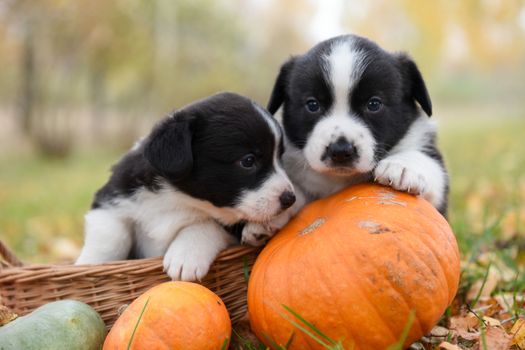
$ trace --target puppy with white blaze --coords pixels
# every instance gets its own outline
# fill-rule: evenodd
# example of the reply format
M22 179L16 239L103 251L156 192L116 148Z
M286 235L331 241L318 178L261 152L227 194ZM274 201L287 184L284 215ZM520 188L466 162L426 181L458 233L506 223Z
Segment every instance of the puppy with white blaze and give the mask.
M281 68L273 89L267 109L273 114L280 110L277 116L281 121L285 135L285 152L282 163L295 186L297 201L291 208L272 222L271 229L278 229L306 203L331 194L353 184L374 181L404 191L419 195L428 200L443 214L447 212L448 178L441 154L436 147L436 126L430 119L432 112L431 101L423 79L415 63L405 54L389 53L367 39L352 35L344 35L322 42L303 55L292 57Z
M281 164L280 158L283 151L281 128L268 112L248 99L232 93L220 93L182 108L159 122L145 139L140 141L113 167L110 179L96 194L92 207L85 217L85 244L76 264L89 264L137 257L164 256L163 264L166 272L172 279L197 280L205 276L218 253L230 245L238 242L226 227L240 222L249 221L243 234L243 241L257 244L260 238L251 227L268 221L293 204L295 200L294 189Z

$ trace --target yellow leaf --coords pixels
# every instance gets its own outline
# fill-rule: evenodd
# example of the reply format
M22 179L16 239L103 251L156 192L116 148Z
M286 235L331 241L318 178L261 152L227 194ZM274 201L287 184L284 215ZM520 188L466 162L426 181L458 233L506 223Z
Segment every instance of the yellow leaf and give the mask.
M524 319L519 318L514 324L512 328L510 333L513 335L512 343L513 345L517 345L520 349L525 349L525 319Z

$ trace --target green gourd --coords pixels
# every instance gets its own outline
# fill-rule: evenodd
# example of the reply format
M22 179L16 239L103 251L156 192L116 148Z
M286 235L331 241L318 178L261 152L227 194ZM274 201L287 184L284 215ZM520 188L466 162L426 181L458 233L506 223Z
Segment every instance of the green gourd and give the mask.
M0 327L0 350L31 350L35 349L42 350L98 350L102 348L106 332L105 325L99 314L87 304L73 300L62 300L43 305L27 315L18 318L4 326Z

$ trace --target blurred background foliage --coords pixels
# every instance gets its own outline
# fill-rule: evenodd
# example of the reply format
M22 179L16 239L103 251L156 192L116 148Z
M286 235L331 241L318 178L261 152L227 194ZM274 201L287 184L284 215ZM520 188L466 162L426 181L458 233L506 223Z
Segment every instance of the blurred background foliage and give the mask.
M444 0L428 1L406 0L285 0L112 0L0 0L0 236L26 260L43 261L74 258L81 243L83 214L89 207L93 193L107 178L110 165L160 118L171 110L217 91L231 90L248 96L265 105L280 65L291 55L302 53L318 41L338 34L353 33L371 38L390 51L408 51L419 65L426 79L435 107L435 117L441 124L441 141L452 175L451 221L466 250L472 234L482 235L491 222L499 223L492 236L518 237L523 233L525 186L525 142L521 136L525 128L525 2L521 0Z

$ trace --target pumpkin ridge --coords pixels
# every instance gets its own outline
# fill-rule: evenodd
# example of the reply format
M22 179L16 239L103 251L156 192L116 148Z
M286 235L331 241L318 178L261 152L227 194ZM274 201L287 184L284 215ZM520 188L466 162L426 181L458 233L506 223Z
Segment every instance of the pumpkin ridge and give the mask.
M444 281L448 291L449 285L445 271L446 271L443 267L439 258L441 256L433 243L435 235L429 234L429 230L424 227L431 227L434 231L434 226L427 223L428 222L427 217L418 212L418 222L424 222L426 225L419 224L418 227L417 234L412 233L414 224L411 226L407 226L402 222L395 222L396 226L401 227L403 231L409 232L410 241L417 240L416 246L421 249L423 246L430 254L428 255L436 261L436 269L438 266L440 271L435 271L440 275L434 275L439 281ZM423 254L421 256L414 251L412 248L406 250L404 253L411 256L413 261L419 261L433 276L433 270L427 262L427 256ZM421 325L420 320L417 316L415 320ZM450 301L447 296L447 305ZM419 328L423 331L423 326ZM400 248L404 247L402 244Z
M447 288L446 290L450 290L450 285L447 276L445 268L443 266L441 259L437 258L440 256L433 247L429 246L426 242L421 239L420 235L415 235L417 236L420 243L419 247L420 246L422 246L428 249L433 257L434 257L440 270L440 280L444 280L444 282ZM432 270L428 265L426 260L422 259L420 260L424 263L432 272ZM448 303L452 302L451 301L450 298L450 292L447 298Z
M429 221L427 216L423 215L423 213L416 211L418 219L416 222L424 223L422 224L418 224L418 234L411 234L412 239L417 239L418 243L417 246L426 248L430 252L430 256L437 262L436 267L439 266L440 271L438 280L440 281L444 280L444 284L446 285L448 293L446 299L448 305L456 294L450 292L450 284L447 276L451 274L446 271L448 270L442 265L446 262L439 258L443 256L438 251L450 251L454 250L457 254L457 247L453 246L449 239L446 240L448 246L447 249L437 248L434 243L436 234L428 231L434 231L437 226L441 234L445 233L441 226L432 224L438 220ZM404 231L410 232L413 230L413 226L407 226L402 222L396 222L396 225L400 226ZM422 262L426 266L429 271L433 271L425 259L421 259L418 255L415 255L418 261ZM408 252L412 255L415 254L409 248ZM431 227L431 230L430 230L425 227ZM442 236L444 236L448 238L447 234ZM416 316L416 320L420 320Z
M257 303L256 308L258 312L262 312L264 317L262 319L263 324L256 327L260 329L260 333L258 329L256 332L260 338L264 339L265 336L269 337L274 341L275 336L267 331L263 331L264 329L268 329L268 319L271 319L268 317L269 307L270 303L264 301L267 300L265 291L266 291L265 285L261 282L260 286L256 291L260 290L260 299L263 303ZM272 242L271 240L267 246L271 248L271 250L262 252L257 259L257 260L252 269L252 271L258 268L258 265L264 265L268 264L277 257L279 252L290 240L284 240L280 239L282 240ZM261 277L259 278L263 281L266 280L267 274L269 273L268 269L264 269ZM256 283L252 279L252 273L250 273L249 282Z
M293 240L288 242L289 247L287 248L288 250L288 255L286 261L291 261L290 258L292 254L295 255L295 249L299 241L297 240ZM291 288L287 288L286 290L286 294L288 302L287 306L293 308L291 305L294 299L290 292L292 292ZM306 337L306 344L308 348L308 349L312 349L312 345L311 341L313 341L310 337ZM293 326L292 328L292 332L295 333L299 332L301 333L305 333ZM281 307L281 305L278 306ZM292 342L293 344L293 339Z
M286 259L282 257L282 254L278 257L280 261L291 261L292 256L295 257L297 248L295 247L299 244L300 240L294 239L290 239L286 241L278 242L281 244L280 248L286 249L287 253ZM287 288L285 293L287 302L285 305L294 309L293 302L296 298L292 294L294 290L291 288ZM317 344L319 344L308 336L300 338L303 342L302 346L306 345L308 349L316 349ZM278 316L282 318L281 313L277 309L281 310L282 305L280 304L275 307L267 303L267 307L264 308L264 315L266 318L266 313L271 311L275 312ZM304 334L304 332L296 328L293 324L289 323L292 333L297 334ZM307 260L305 263L313 270L314 266L310 265ZM305 226L306 222L301 220L301 226ZM312 240L312 236L304 239ZM272 339L276 341L275 336L268 334L273 337ZM264 276L268 271L269 270L264 270ZM278 249L276 249L271 253L273 253ZM316 234L313 231L312 234ZM307 350L303 347L302 349ZM292 345L294 342L292 340ZM286 245L286 247L282 246Z
M400 289L396 287L394 283L388 278L385 277L384 279L398 295L400 295L404 303L408 308L409 312L412 310L416 310L417 311L415 307L409 302L408 301L405 295L405 293L400 292ZM420 331L419 333L423 333L422 331L422 327L418 318L416 314L412 327L417 324Z
M368 297L364 291L363 292L363 287L361 283L355 283L353 284L359 288L360 295L361 294L362 295L369 305L371 305L373 310L375 310L376 314L376 317L377 315L379 319L382 319L382 313L380 309L378 309L378 308L374 302L368 299ZM343 254L342 258L345 263L346 269L348 270L354 267L353 266L353 265L348 263L348 261L345 254L344 256ZM388 332L392 335L392 339L396 339L397 338L389 327L385 327ZM332 243L336 243L335 247L336 246L339 246L335 240L332 240ZM352 273L347 274L351 276L352 276L352 280L354 280L353 275ZM408 307L408 303L404 300ZM332 235L326 235L329 237Z
M443 265L444 262L439 257L442 255L438 253L436 248L434 244L431 244L435 241L430 236L427 231L429 230L421 229L417 235L412 235L418 239L420 244L417 246L423 246L428 249L437 262L437 266L438 265L441 272L440 279L444 280L447 287L447 290L450 291L450 284L446 274L447 269ZM449 240L447 240L448 249L446 251L456 250L458 248L454 248ZM455 295L455 292L451 298L451 293L449 291L448 297L448 303L450 303ZM435 226L431 223L427 226L431 226L433 230L437 227L440 228L440 233L444 232L439 226ZM418 213L419 218L428 222L427 217L422 215ZM432 271L425 260L420 259L428 268ZM424 235L427 239L423 240L422 238ZM420 228L423 225L419 225Z
M434 257L441 256L436 251L435 247L429 243L434 242L433 237L429 237L429 234L419 224L418 228L421 228L421 231L416 234L411 234L410 236L412 240L417 240L418 242L417 246L426 248L427 251ZM435 260L439 266L441 273L440 278L446 279L444 270L439 259L435 258ZM434 269L429 265L425 259L418 259L423 263L432 274L437 277L434 273ZM410 232L409 229L404 228L401 223L396 223L397 226L403 228L404 231ZM414 255L412 248L407 250L413 255ZM429 238L424 240L423 237ZM415 256L419 258L419 254ZM448 288L448 281L447 286ZM425 217L422 218L425 219Z
M427 225L418 225L419 232L416 234L411 234L411 237L417 237L420 243L418 246L422 245L425 247L436 257L440 256L433 242L435 242L434 237L428 233L428 229L425 229L424 226L432 227L432 231L436 227L428 223L427 216L422 216L419 212L418 218L422 221L427 221L425 224ZM402 222L396 222L396 226L400 227L404 231L411 232L414 224L408 225ZM436 259L439 263L439 264L444 276L444 270L439 259ZM432 270L425 261L423 261L430 271ZM425 240L421 239L426 236ZM443 231L440 232L443 233Z
M377 306L374 302L370 300L364 291L362 285L359 283L354 283L359 289L360 294L364 296L364 298L371 307L376 312L376 316L381 320L383 319L381 310ZM406 299L404 295L397 290L389 279L385 278L385 279L389 284L397 293L401 295L403 301L406 307L409 311L413 309L410 304ZM393 340L396 342L397 338L390 327L384 327L391 335ZM380 266L373 264L377 266L376 270L380 272ZM353 265L346 263L347 268L349 268ZM344 262L347 262L346 258ZM417 318L415 319L419 322Z
M418 310L414 307L413 307L412 303L407 300L405 293L406 291L402 288L396 288L395 284L388 279L388 278L384 278L391 286L402 298L409 307L409 311L414 310ZM413 327L417 324L419 329L419 333L424 333L423 330L424 329L422 324L419 318L416 313L416 316L413 324L412 327ZM403 253L407 255L410 254L413 259L413 257L417 258L412 260L416 260L420 261L423 260L418 255L414 253L409 249L408 249ZM427 265L425 261L422 262L426 269L430 270L429 266Z
M443 234L445 231L442 226L436 225L440 232L443 236L448 237L446 241L448 245L447 251L453 251L457 261L460 259L458 246L456 241ZM450 305L453 300L457 291L459 280L455 284L454 291L452 294L452 290L448 289L449 293L448 300ZM440 259L438 260L440 267L445 274L445 279L448 287L450 287L450 283L455 281L449 281L449 275L444 272L448 270L443 267L443 264ZM455 236L452 237L455 238ZM438 256L440 255L435 255Z
M400 295L403 302L405 306L410 313L410 310L416 309L408 300L405 295L404 291L402 288L398 288L389 278L382 273L381 274L384 279L396 293L396 294ZM418 318L416 317L412 326L416 326L416 322L421 333L422 330L422 326ZM373 259L372 262L376 266L375 271L382 271L384 265L377 265ZM373 303L370 304L377 310L376 305ZM393 336L394 341L396 341L398 337ZM358 284L360 289L363 287L359 284ZM393 334L391 329L388 330ZM400 239L396 239L397 243ZM381 219L377 221L382 221ZM381 315L381 312L378 313ZM403 291L403 293L401 292L399 291ZM398 245L400 244L395 244Z
M382 315L380 311L374 303L370 300L368 298L366 294L362 289L362 287L360 283L355 283L352 285L357 286L357 287L361 296L365 297L361 299L367 300L366 301L372 308L375 312L378 319L382 319ZM353 267L353 265L352 264L348 264L348 260L346 258L343 254L342 258L345 263L345 266L347 270ZM390 334L394 340L396 338L392 331L389 327L384 327ZM350 330L346 330L351 336L355 347L355 340L356 338ZM331 243L337 243L331 236L333 235L325 235L331 239ZM354 280L352 272L347 275L352 276L351 280L356 281ZM343 319L345 319L344 316Z
M323 280L328 280L328 278L326 278L327 274L325 274L321 268L321 267L316 264L314 264L315 269L318 271L318 276L325 277ZM334 308L344 322L348 322L344 314L340 310L340 308L336 307ZM325 287L328 291L331 296L333 296L333 291L334 290L329 287L330 286L325 284ZM351 332L347 330L350 335L352 339L355 339L353 332ZM344 339L336 339L333 341L344 341ZM330 235L326 235L325 239L326 239L331 236Z
M252 297L252 294L260 294L256 300L266 300L264 296L264 283L259 283L258 279L259 280L265 281L267 272L268 271L264 270L261 276L256 280L257 276L253 276L253 270L257 269L257 264L261 264L267 262L269 259L261 253L255 263L249 276L249 285L252 285L256 283L262 286L258 288L249 288L248 298ZM267 320L268 318L264 306L259 312L263 312L263 316L259 322L263 322L263 326L254 325L253 316L256 313L251 311L255 308L260 309L259 301L254 307L252 303L248 305L249 318L251 327L259 338L263 335L259 333L259 329L253 329L256 328L267 329ZM271 251L272 255L275 251Z

